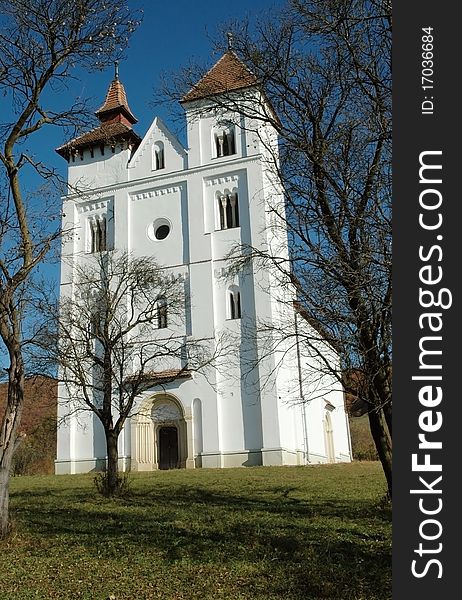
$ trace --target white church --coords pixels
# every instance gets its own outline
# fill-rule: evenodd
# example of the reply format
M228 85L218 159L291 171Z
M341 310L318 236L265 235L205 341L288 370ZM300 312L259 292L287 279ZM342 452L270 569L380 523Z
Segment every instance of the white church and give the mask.
M311 327L295 309L293 302L280 302L281 289L270 270L254 268L247 277L226 278L229 251L240 243L289 255L287 235L273 229L268 199L279 193L274 176L274 151L277 146L277 132L269 123L256 129L244 114L219 108L220 95L232 95L235 105L253 100L271 105L259 89L256 79L230 48L182 100L187 124L187 146L186 150L160 119L156 117L142 140L133 129L137 120L128 106L126 94L117 72L101 108L96 113L100 126L56 149L68 163L69 194L64 198L63 227L74 232L62 242L61 297L72 295L76 264L100 251L125 250L136 256L153 256L164 269L182 275L189 300L182 333L186 342L192 337L214 340L220 332L230 330L238 340L245 323L253 323L256 332L253 346L256 362L250 378L238 358L244 343L236 345L232 376L218 368L207 374L180 371L166 380L161 377L137 398L136 405L119 438L120 469L140 471L173 468L216 468L264 465L296 465L348 461L352 458L343 394L335 377L321 372L319 359L297 349L268 352L258 334L260 322L280 322L281 315L296 328ZM106 451L104 432L95 414L79 411L78 389L71 395L63 381L59 386L56 474L98 471L105 465ZM320 349L332 364L338 360L333 349L326 343ZM161 337L167 325L160 316L152 326Z

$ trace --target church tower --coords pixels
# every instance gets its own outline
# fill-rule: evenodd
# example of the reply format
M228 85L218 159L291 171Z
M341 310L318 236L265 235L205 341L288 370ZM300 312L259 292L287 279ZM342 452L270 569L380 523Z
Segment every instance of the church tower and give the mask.
M303 371L315 367L302 363L296 352L285 352L290 359L285 365L277 351L269 353L258 324L275 322L280 316L282 302L275 292L278 284L269 270L250 265L230 276L230 251L246 246L264 250L272 249L285 259L289 256L287 233L271 227L269 200L282 199L282 191L274 174L277 158L277 117L253 74L230 48L181 100L187 123L187 146L186 150L157 116L142 140L132 129L136 121L117 73L110 85L104 104L96 113L100 126L58 148L57 152L68 161L70 193L64 200L65 226L74 232L63 243L62 295L73 294L73 265L101 250L127 250L135 256L153 256L166 271L181 276L188 299L183 329L175 334L183 336L186 347L190 339L202 339L218 345L222 339L232 340L233 346L226 348L214 371L206 376L199 372L159 382L139 396L133 417L129 419L118 442L122 469L149 470L171 466L191 468L297 464L315 462L351 460L342 394L333 384L329 394L302 405L297 383ZM58 429L57 473L82 472L99 468L105 461L104 437L96 417L87 413L80 417L73 409L79 398L67 399L64 386L60 386L60 416L67 416ZM257 123L251 113L256 104L269 114L265 123ZM326 405L329 409L329 444L325 439ZM293 310L287 317L295 319Z

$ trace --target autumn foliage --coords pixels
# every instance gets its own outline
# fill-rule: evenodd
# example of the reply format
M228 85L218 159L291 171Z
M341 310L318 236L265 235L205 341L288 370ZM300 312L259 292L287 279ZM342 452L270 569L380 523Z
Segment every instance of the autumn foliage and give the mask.
M20 442L13 456L12 475L35 474L50 474L54 472L54 464L56 448L56 420L57 398L57 382L52 378L37 376L26 379L25 386L25 408L19 430L19 437ZM7 386L4 382L0 387L0 410L2 415L5 408Z

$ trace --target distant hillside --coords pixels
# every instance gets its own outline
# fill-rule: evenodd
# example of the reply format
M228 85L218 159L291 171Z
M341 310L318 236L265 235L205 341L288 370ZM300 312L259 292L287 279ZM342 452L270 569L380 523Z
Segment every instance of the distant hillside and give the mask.
M369 407L367 402L360 398L361 378L361 374L355 370L351 370L344 374L345 387L350 390L344 393L345 402L345 408L347 412L349 420L353 458L356 460L378 460L378 457L373 439L370 430L367 412Z
M378 457L370 430L368 416L365 414L358 417L354 416L350 416L349 419L352 448L353 458L356 460L378 460Z
M13 474L46 474L53 473L56 448L57 383L54 379L41 376L27 378L25 386L25 405L19 431L26 435L15 454L13 468ZM3 418L6 401L7 383L1 383L0 388L0 413Z

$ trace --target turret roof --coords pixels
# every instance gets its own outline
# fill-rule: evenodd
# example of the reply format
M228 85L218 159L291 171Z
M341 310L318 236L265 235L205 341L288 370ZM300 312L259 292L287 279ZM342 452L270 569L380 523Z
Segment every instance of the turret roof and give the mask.
M104 104L97 110L95 114L102 122L108 119L112 119L117 113L124 113L124 115L131 124L134 124L138 121L131 111L129 107L124 87L120 80L116 77L111 83L108 90Z
M258 82L256 77L238 57L233 50L228 50L202 78L188 92L181 100L182 103L205 98L227 92L241 89L257 85Z
M118 77L117 67L115 78L111 83L108 90L104 104L95 112L100 122L99 126L73 139L56 149L56 152L68 160L72 152L82 150L87 147L94 146L98 144L110 145L123 140L136 147L142 139L133 131L132 127L137 121L129 107L124 87Z

